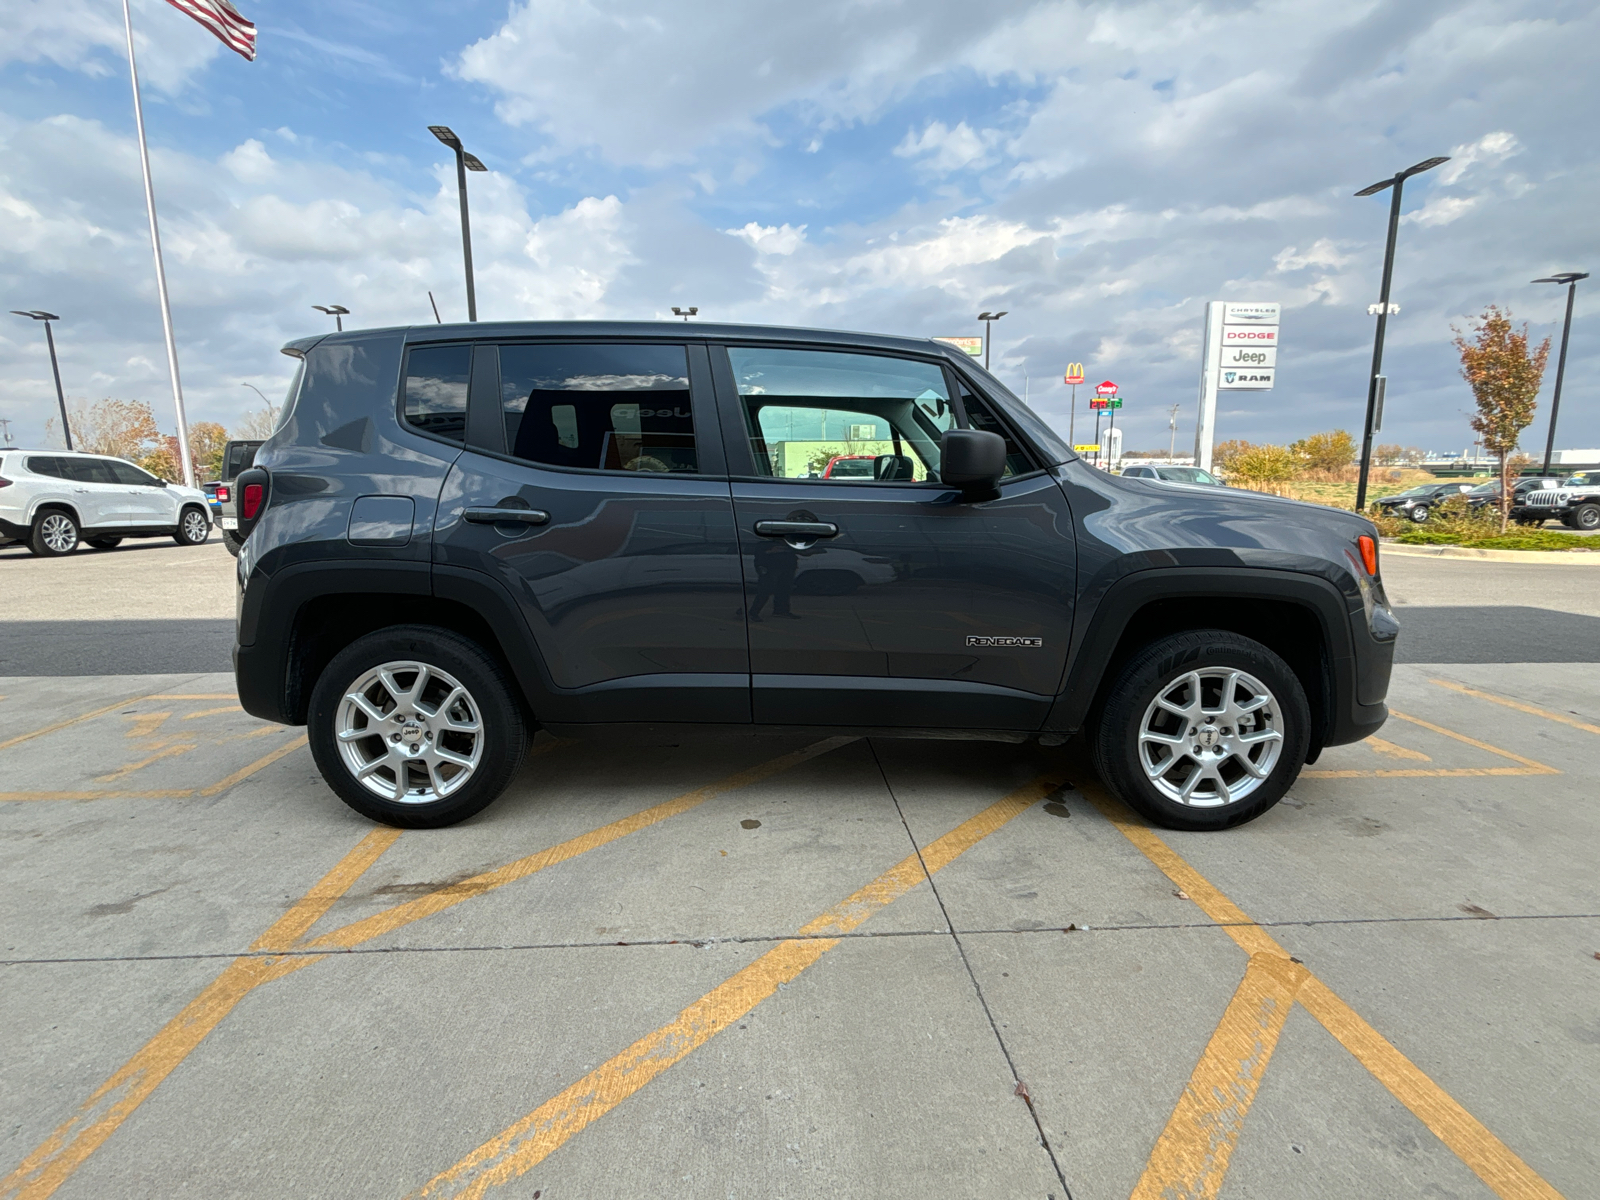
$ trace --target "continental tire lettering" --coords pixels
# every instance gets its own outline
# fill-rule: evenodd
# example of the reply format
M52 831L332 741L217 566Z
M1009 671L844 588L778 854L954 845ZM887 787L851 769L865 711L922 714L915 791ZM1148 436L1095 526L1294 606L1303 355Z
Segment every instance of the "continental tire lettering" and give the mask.
M966 646L984 648L998 647L1041 648L1043 644L1042 638L1032 637L984 636L969 635L966 639Z

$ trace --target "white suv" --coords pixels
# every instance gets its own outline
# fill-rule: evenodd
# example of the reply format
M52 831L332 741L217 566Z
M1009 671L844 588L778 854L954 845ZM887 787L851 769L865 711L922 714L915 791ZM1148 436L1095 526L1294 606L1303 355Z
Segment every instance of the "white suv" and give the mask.
M171 484L122 459L72 452L7 450L0 458L0 544L24 541L36 556L58 556L72 553L82 541L101 549L113 548L125 537L172 536L180 545L197 546L207 541L212 523L203 491Z

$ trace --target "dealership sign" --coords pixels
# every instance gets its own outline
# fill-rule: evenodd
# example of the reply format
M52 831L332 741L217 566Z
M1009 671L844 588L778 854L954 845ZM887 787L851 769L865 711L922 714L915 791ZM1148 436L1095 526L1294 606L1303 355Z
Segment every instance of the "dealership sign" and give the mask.
M1275 367L1277 349L1275 344L1223 346L1220 364L1223 369Z
M1244 303L1226 302L1221 304L1222 322L1217 350L1215 385L1220 390L1270 390L1274 385L1281 307L1275 303Z
M1223 366L1220 371L1218 386L1225 390L1267 390L1272 389L1275 371L1269 368L1257 369L1231 369Z

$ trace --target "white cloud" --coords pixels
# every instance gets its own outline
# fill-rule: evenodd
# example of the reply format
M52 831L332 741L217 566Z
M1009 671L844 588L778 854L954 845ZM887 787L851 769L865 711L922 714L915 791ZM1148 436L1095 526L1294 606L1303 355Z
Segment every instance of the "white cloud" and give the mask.
M743 240L761 254L791 255L805 243L805 225L793 226L787 223L780 226L762 226L755 222L749 222L743 227L726 230L727 233Z
M952 128L940 120L928 123L920 135L909 131L893 152L896 156L917 159L926 170L942 175L965 169L973 169L988 165L991 148L1001 139L995 130L974 131L964 120Z
M1299 271L1309 267L1338 268L1350 263L1350 257L1340 252L1331 238L1320 238L1302 255L1296 246L1287 247L1276 254L1273 261L1276 269L1281 272Z
M0 66L13 61L28 63L52 62L59 66L93 76L127 72L126 37L119 4L82 0L8 0L0 6ZM159 0L132 0L135 47L142 84L170 94L179 91L193 75L223 51L220 42L196 22Z
M1459 146L1453 150L1450 162L1444 165L1440 172L1440 183L1447 186L1456 183L1475 165L1482 163L1497 165L1509 157L1521 152L1522 148L1514 134L1504 131L1490 132L1474 142Z
M1477 206L1479 202L1478 197L1459 197L1439 196L1430 200L1421 208L1401 217L1401 223L1412 223L1424 226L1443 226L1454 222Z

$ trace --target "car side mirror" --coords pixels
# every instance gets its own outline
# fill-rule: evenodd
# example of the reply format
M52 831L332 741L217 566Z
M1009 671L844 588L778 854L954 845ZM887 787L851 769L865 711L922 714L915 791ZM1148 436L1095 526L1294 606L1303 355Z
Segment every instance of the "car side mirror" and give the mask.
M969 429L953 429L945 432L941 439L940 479L943 483L960 488L968 498L987 497L995 493L1006 464L1006 444L1003 438L991 432Z
M157 486L164 488L168 487L169 485L167 480L163 478L157 478Z
M874 478L878 481L909 481L915 478L915 468L912 459L907 455L888 454L876 456L874 463Z

